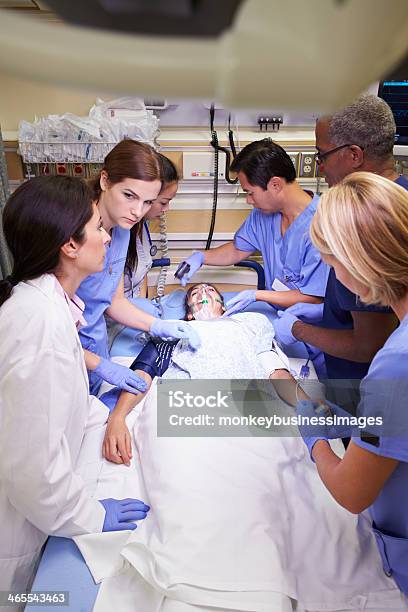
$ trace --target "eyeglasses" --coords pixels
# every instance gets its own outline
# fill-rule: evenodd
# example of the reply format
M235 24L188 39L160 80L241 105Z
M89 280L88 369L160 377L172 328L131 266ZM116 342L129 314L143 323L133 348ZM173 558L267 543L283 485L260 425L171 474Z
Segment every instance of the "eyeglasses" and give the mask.
M318 165L319 165L330 155L344 148L352 146L354 146L350 144L344 144L342 145L334 148L324 153L318 152L315 155L315 160ZM358 146L363 152L364 148L359 145L355 145Z

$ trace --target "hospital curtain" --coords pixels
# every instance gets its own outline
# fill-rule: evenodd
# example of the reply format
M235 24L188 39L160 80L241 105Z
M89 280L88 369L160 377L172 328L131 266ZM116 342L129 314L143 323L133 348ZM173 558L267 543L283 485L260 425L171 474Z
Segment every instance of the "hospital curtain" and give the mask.
M0 279L3 279L11 273L12 264L11 261L11 257L6 244L3 232L3 226L2 222L4 206L9 196L9 188L7 168L2 136L1 129L0 127Z

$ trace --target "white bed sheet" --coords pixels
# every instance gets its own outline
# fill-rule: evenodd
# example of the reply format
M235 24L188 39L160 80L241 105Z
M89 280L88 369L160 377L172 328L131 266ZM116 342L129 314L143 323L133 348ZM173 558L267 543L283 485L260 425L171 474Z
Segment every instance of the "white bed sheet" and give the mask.
M393 582L384 575L369 524L365 517L357 517L340 508L323 486L301 438L157 438L156 433L156 400L153 392L144 405L137 431L138 447L145 481L154 510L139 533L131 536L122 554L153 586L177 599L199 605L222 605L227 609L247 610L278 609L275 597L296 599L309 608L336 610L349 605L358 609L369 593L395 588Z
M98 612L111 611L113 607L124 612L189 612L227 610L287 612L295 609L301 612L356 610L408 610L407 601L383 573L367 517L355 517L339 507L325 490L300 438L285 439L267 450L269 439L228 439L227 465L219 456L213 456L212 476L222 467L229 475L246 453L263 458L263 466L247 462L240 466L240 477L234 484L242 483L241 500L233 496L223 480L196 473L199 457L208 457L208 439L158 439L155 434L155 388L143 404L143 419L136 410L127 418L139 445L135 446L131 467L114 465L100 458L99 466L86 458L95 456L95 444L102 445L103 432L86 441L83 449L81 469L93 494L98 498L132 496L151 503L152 510L136 531L85 536L75 538L96 580L103 580L94 609ZM183 489L178 478L169 478L175 471L179 475L188 464L196 466L184 474L187 497L195 481L205 479L207 496L215 497L225 510L219 524L212 513L213 500L203 509L200 498L190 494L189 506L183 510ZM234 588L225 563L229 553L232 562L237 555L246 557L248 565L245 577L237 574ZM248 533L251 520L253 532L264 529L265 539L242 538L243 531ZM234 528L238 545L233 556L228 548L233 540ZM268 533L266 515L260 518L265 506L271 509ZM206 567L207 587L204 583L198 567ZM197 542L194 537L204 533L204 542ZM253 480L258 481L258 501L253 498L257 489ZM193 527L187 530L186 519Z

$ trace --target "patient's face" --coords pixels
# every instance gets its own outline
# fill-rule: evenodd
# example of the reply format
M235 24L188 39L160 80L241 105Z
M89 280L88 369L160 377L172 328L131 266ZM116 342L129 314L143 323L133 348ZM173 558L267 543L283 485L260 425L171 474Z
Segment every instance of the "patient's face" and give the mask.
M209 320L221 317L225 310L222 302L222 298L216 288L205 283L201 283L194 286L191 290L188 301L188 320L196 319L197 320Z

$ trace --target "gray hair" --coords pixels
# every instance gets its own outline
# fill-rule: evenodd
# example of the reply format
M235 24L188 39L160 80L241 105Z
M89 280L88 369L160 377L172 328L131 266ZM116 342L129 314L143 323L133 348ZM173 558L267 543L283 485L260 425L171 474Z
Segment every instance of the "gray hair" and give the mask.
M386 158L392 155L395 138L396 127L392 111L386 102L374 94L363 94L352 103L329 117L328 135L331 142L337 146L345 144L355 144L361 146L369 157Z

